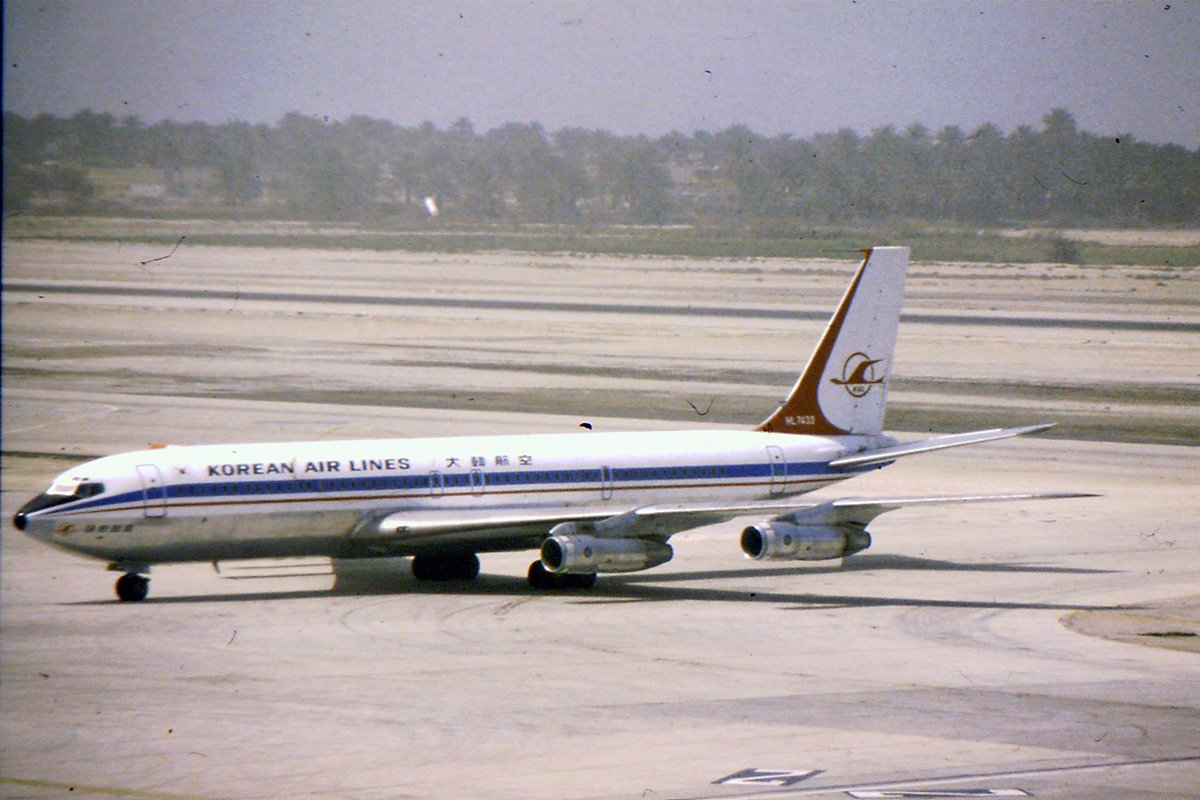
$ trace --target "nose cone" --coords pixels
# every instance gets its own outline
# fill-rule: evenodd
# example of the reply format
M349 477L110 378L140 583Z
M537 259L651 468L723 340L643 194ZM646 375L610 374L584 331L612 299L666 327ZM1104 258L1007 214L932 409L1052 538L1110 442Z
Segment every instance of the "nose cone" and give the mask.
M30 516L35 512L58 505L73 499L69 496L51 495L43 493L28 502L17 511L13 518L13 523L16 528L23 531L26 529Z
M46 506L45 499L45 495L40 495L23 505L16 513L13 518L13 524L18 530L25 531L27 524L29 515L37 510Z

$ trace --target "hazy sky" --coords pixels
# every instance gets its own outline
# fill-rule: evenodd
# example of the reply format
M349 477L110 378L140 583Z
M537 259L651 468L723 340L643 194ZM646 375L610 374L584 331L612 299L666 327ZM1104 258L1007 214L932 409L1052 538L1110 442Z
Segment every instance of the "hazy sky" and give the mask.
M87 108L145 120L275 122L289 110L341 120L356 113L412 126L428 120L442 128L465 116L482 132L509 121L540 122L551 131L568 125L656 135L671 131L717 130L741 122L762 133L805 136L848 126L864 133L883 124L974 127L988 120L1008 131L1021 123L1041 128L1041 116L1054 107L1067 107L1085 130L1101 134L1131 133L1144 140L1200 147L1200 5L1196 2L739 2L261 2L97 1L63 2L17 0L4 3L4 110L65 115Z

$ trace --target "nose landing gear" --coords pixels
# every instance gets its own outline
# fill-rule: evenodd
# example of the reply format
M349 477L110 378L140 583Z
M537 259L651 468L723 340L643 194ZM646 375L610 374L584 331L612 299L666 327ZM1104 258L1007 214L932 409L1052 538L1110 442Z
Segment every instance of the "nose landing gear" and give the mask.
M123 601L143 601L148 594L149 584L149 579L142 575L127 573L117 580L115 587L118 598Z
M126 573L116 580L115 589L116 595L121 601L136 602L142 601L147 597L149 588L149 579L145 573L149 573L149 567L142 565L118 564L109 564L109 570Z

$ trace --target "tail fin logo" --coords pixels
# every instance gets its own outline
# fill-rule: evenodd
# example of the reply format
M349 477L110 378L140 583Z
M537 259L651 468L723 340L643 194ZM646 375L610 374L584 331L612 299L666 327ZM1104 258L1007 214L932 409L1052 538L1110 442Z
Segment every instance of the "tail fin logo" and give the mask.
M860 352L855 352L848 357L843 365L841 378L831 378L830 382L836 385L844 387L849 394L856 398L861 398L868 394L873 386L884 383L884 377L876 377L875 365L881 363L884 359L871 359L867 354Z

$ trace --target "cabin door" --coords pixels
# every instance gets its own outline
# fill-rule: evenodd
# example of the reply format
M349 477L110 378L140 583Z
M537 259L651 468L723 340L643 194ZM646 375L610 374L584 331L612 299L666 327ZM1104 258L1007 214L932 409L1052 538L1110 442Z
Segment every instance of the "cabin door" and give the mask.
M136 467L143 488L144 514L145 518L160 518L166 516L166 492L161 472L157 466L152 464L144 464Z
M769 461L771 481L770 486L770 494L780 494L785 491L787 482L787 463L782 448L775 446L766 447Z

